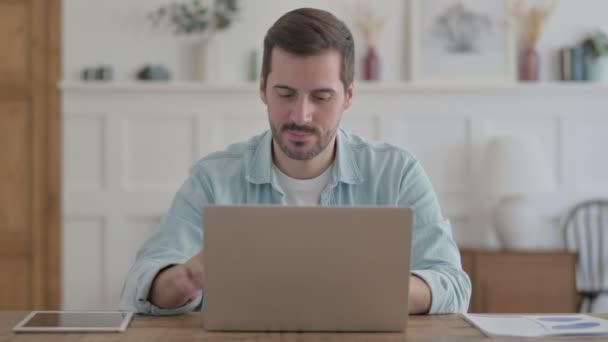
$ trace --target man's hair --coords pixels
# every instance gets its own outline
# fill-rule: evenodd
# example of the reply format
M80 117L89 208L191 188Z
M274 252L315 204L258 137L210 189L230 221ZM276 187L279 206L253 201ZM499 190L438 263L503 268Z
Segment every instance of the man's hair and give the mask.
M264 45L262 71L262 75L265 85L271 69L271 57L274 46L298 56L313 56L321 54L331 49L337 50L341 56L340 78L345 91L354 79L354 42L351 32L343 22L329 12L312 8L301 8L289 12L280 17L269 29L264 39Z

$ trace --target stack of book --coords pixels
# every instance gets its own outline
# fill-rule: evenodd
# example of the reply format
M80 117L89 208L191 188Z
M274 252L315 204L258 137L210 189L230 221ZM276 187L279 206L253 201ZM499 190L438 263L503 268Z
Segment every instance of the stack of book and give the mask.
M586 81L587 79L585 69L585 49L581 46L577 46L573 47L568 47L560 49L561 80L564 81Z

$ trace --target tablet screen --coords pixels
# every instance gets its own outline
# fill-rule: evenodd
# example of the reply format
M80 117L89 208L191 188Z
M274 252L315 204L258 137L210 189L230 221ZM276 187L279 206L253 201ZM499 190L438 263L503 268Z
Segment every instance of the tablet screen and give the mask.
M54 330L61 331L124 331L133 313L119 312L63 312L57 311L55 312L34 312L24 319L14 330L26 331L41 330L50 331Z

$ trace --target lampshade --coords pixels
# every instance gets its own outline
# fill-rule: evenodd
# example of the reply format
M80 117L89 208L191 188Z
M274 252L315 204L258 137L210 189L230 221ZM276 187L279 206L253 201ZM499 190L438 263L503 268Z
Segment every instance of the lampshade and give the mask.
M546 154L543 150L538 139L532 136L507 136L494 139L490 142L486 152L486 189L491 196L502 197L524 195L530 194L551 192L556 190L556 182L554 173L550 165Z

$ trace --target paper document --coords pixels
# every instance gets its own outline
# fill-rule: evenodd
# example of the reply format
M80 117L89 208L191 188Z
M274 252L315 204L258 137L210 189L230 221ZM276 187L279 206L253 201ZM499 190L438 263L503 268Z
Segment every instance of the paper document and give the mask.
M559 315L518 315L496 314L464 314L464 318L483 332L486 336L505 336L528 337L557 336L595 336L608 335L608 321L606 320L581 314Z

